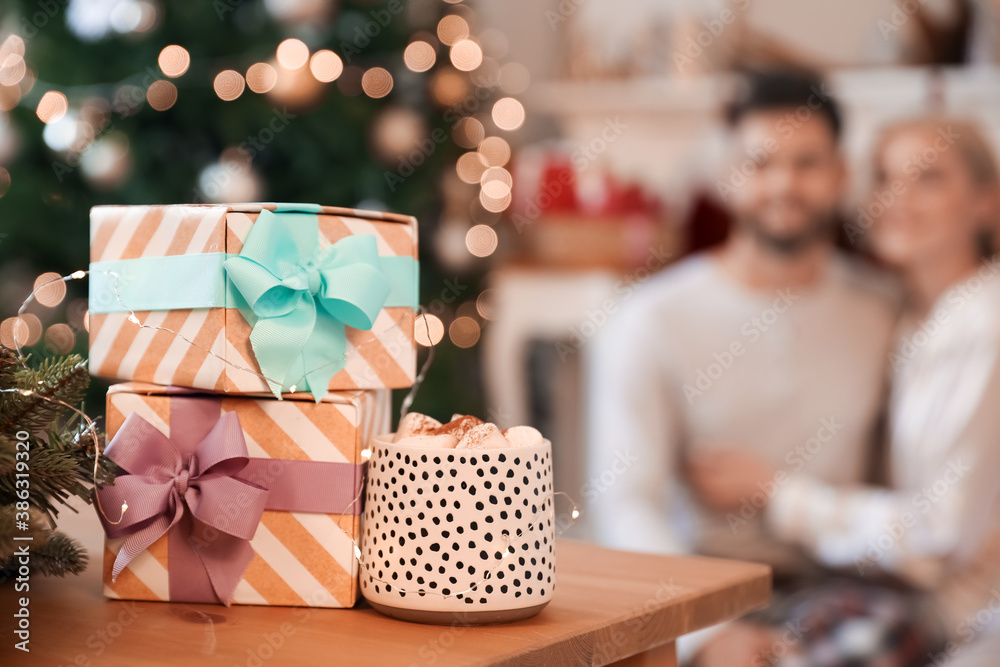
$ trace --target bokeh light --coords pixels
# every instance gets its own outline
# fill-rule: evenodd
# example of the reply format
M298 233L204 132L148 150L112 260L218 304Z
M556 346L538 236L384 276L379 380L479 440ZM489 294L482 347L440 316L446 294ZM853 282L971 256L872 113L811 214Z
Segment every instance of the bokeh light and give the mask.
M525 110L522 104L514 98L507 97L499 100L494 104L492 111L492 118L497 127L503 130L512 131L518 129L523 125L525 118Z
M374 67L367 70L362 77L362 87L364 91L369 97L376 98L382 98L389 94L393 87L393 79L389 71L381 67Z
M438 24L437 29L437 33L438 37L442 43L451 46L468 37L470 33L468 24L462 17L455 15L449 15L442 18Z
M162 49L158 57L158 64L161 70L167 76L173 78L179 77L186 73L190 65L190 54L186 49L178 45L170 45Z
M159 80L152 83L147 91L146 96L148 102L151 108L159 111L163 111L169 109L175 104L178 96L178 92L176 86L172 83L166 80Z
M0 111L10 111L18 105L23 95L17 86L4 86L0 85Z
M15 349L19 346L23 347L27 344L29 333L28 327L26 322L20 318L16 317L9 317L0 322L0 345L10 349Z
M59 323L51 325L46 331L44 338L46 345L52 353L61 355L70 353L75 345L76 339L74 330L68 325L64 323Z
M431 93L435 101L440 105L445 107L454 106L464 101L469 93L469 87L464 76L449 68L436 73L431 83Z
M481 122L474 118L470 117L465 117L456 122L452 129L452 136L454 141L463 148L472 149L476 148L484 140L485 134L485 130Z
M414 336L417 343L422 346L429 347L440 343L444 335L444 325L440 318L431 314L422 314L416 317L414 328Z
M313 75L318 81L326 83L334 81L343 73L343 63L340 57L330 50L322 50L315 53L310 60L310 69Z
M498 197L493 194L493 190L502 189L502 184L495 187L485 188L480 191L479 201L483 208L492 213L498 213L504 211L510 206L512 199L512 195L510 191L506 189L506 194L502 197Z
M233 101L241 96L245 87L245 81L242 75L238 72L234 70L225 70L216 75L213 85L215 92L219 98L225 101Z
M488 167L481 176L480 181L484 186L490 182L499 182L505 185L508 190L513 186L513 179L510 173L505 169L501 167Z
M277 61L284 67L291 70L299 69L304 66L309 59L309 50L305 43L292 37L281 42L277 48L276 53Z
M277 71L270 64L263 62L258 62L249 67L246 74L246 85L255 93L268 93L275 85L278 78Z
M482 318L486 320L493 320L496 315L496 298L497 293L495 289L491 288L487 288L477 297L476 304L477 311Z
M463 316L455 319L449 327L449 336L451 340L457 347L464 348L469 348L474 346L480 339L481 331L479 323L471 317Z
M411 43L406 47L403 57L406 67L412 71L417 72L424 72L432 68L436 61L436 53L434 47L426 41L417 40Z
M481 49L478 44L471 40L466 39L459 41L453 45L450 51L450 58L452 63L458 70L467 72L474 70L482 64L483 60L483 55Z
M19 35L11 34L0 45L0 59L4 59L9 55L17 55L23 58L25 51L25 47L23 39Z
M479 257L486 257L492 254L496 249L498 245L498 237L496 232L491 226L479 224L470 228L466 235L466 247L472 255Z
M0 325L0 345L13 349L34 345L40 339L42 332L41 322L37 316L31 313L5 319Z
M40 304L47 307L54 307L60 304L66 295L66 284L59 273L53 272L47 272L38 276L34 282L33 291L35 300Z
M56 91L48 91L41 98L36 109L36 113L40 120L47 124L57 121L63 117L68 110L68 102L66 97L63 93Z
M482 140L478 146L478 151L483 158L485 164L491 167L503 167L510 160L511 154L510 144L500 137L490 137Z
M456 171L459 179L468 184L477 184L481 182L481 179L487 168L482 156L477 152L467 152L459 157L456 164Z
M13 86L18 84L24 77L27 70L25 62L22 56L14 53L11 53L5 56L0 56L0 84L7 86Z

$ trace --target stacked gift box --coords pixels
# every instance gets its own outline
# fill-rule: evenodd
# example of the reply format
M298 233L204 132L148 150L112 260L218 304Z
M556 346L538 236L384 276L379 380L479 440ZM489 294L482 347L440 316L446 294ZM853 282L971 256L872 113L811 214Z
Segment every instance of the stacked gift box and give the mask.
M359 538L365 455L370 437L390 430L390 389L412 386L416 370L414 325L418 283L416 220L408 216L302 204L241 204L235 205L99 206L91 212L90 367L93 375L120 381L107 392L107 456L120 467L114 483L97 491L99 515L107 535L104 564L106 597L120 599L330 607L351 607L358 598L356 548Z

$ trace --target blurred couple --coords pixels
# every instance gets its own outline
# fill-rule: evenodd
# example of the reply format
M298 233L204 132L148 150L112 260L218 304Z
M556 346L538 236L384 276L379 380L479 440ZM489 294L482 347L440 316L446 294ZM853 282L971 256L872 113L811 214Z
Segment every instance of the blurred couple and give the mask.
M946 118L921 118L893 124L882 131L873 150L871 199L845 231L872 252L885 271L839 252L834 245L848 175L839 145L842 113L819 79L807 73L771 72L751 76L728 110L737 176L722 188L736 223L723 247L688 258L649 281L605 329L590 358L589 477L612 469L617 477L588 508L599 541L613 547L663 553L694 553L768 563L774 570L775 594L770 608L708 631L680 646L682 658L701 667L737 667L765 665L1000 666L1000 269L995 259L1000 193L996 160L982 132L972 123ZM637 462L623 470L613 462L624 452Z

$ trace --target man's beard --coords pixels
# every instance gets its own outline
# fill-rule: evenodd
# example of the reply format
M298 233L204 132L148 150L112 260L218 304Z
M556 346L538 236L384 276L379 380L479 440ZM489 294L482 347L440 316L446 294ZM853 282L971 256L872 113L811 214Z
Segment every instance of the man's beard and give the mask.
M755 215L744 215L739 223L744 230L748 232L762 245L777 254L788 257L793 257L803 252L818 242L828 240L832 237L836 218L835 212L831 211L820 212L809 211L809 221L804 229L796 233L786 234L776 234L768 231Z

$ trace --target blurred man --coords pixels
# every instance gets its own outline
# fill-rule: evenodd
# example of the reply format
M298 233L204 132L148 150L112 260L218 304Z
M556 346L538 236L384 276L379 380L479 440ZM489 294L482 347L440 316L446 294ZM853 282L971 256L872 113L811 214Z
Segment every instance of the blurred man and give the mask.
M821 571L799 548L772 540L763 529L761 507L786 478L781 472L744 501L738 511L723 512L699 503L684 485L687 458L718 443L740 443L779 469L801 471L836 484L859 482L865 476L884 387L883 375L895 308L885 293L871 288L873 281L834 249L836 214L846 183L845 162L838 145L842 122L837 105L819 79L800 73L776 72L754 76L729 109L734 160L717 189L737 220L729 240L716 251L691 257L651 280L604 331L591 357L588 508L599 540L608 546L652 552L689 552L768 563L779 581L807 577ZM743 657L766 650L764 637L732 627L726 631L743 652L725 653L710 645L702 649L702 664L734 667L749 663Z

